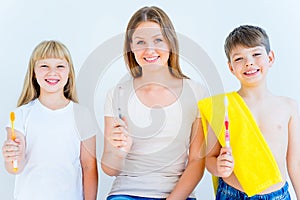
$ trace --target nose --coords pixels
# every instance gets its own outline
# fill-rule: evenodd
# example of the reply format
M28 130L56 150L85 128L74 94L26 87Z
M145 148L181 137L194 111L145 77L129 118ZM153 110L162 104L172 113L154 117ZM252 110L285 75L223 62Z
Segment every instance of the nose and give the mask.
M254 62L252 58L247 58L245 63L245 67L253 66L253 62Z
M148 42L145 48L147 50L154 50L155 48L155 47L154 43L150 42L149 44Z
M148 43L144 50L146 54L147 53L153 53L155 50L155 45L151 43Z
M52 74L50 75L55 74L56 74L56 67L50 67L48 73L48 74Z

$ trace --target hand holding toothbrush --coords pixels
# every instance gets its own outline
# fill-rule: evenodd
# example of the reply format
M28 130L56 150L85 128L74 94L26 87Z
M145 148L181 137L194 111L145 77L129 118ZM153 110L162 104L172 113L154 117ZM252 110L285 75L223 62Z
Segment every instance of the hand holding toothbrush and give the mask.
M14 125L15 118L15 114L13 112L10 114L11 128L6 128L7 130L8 136L7 134L7 139L4 143L2 148L2 152L5 162L5 166L10 173L14 173L20 172L20 163L24 163L25 157L25 139L24 135L15 130Z
M128 132L127 121L125 117L122 112L121 106L124 94L124 89L119 85L117 89L117 104L118 108L117 109L118 113L118 117L114 120L114 123L111 135L111 144L115 147L123 151L124 152L129 152L131 148L132 144L132 139Z
M125 117L123 116L121 119L117 118L114 121L114 122L111 134L110 135L110 142L112 145L114 147L122 151L127 153L130 151L132 144L132 139L128 132L127 126L127 122Z
M10 113L11 129L11 138L14 142L16 138L15 130L14 129L15 113L13 112ZM18 162L17 160L13 160L13 170L15 173L18 169Z
M226 147L230 147L230 140L229 125L228 109L228 104L229 104L227 96L225 95L224 99L225 113L224 126L225 124L225 141Z
M232 174L234 166L234 160L232 155L232 151L230 147L230 139L229 126L228 107L228 103L229 103L227 98L225 95L224 99L225 113L224 123L225 127L225 147L222 148L221 147L219 156L217 158L217 172L219 177L223 177L224 178L228 177Z

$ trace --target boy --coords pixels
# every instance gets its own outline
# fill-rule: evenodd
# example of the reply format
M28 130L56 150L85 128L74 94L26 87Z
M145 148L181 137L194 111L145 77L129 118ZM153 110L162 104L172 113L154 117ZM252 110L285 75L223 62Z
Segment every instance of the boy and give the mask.
M297 103L289 98L274 95L267 89L266 79L268 71L274 62L274 52L270 50L270 46L268 37L266 33L262 28L248 25L244 25L234 29L228 36L224 45L230 71L240 82L241 87L238 91L212 97L199 102L199 107L203 120L203 124L207 137L207 150L206 167L214 176L218 177L218 188L216 194L216 199L278 199L275 197L282 197L279 199L290 199L288 188L286 170L289 175L298 200L300 197L300 120ZM224 116L225 109L223 104L228 105L228 112L230 136L230 146L225 145ZM224 96L228 98L228 103L224 103Z

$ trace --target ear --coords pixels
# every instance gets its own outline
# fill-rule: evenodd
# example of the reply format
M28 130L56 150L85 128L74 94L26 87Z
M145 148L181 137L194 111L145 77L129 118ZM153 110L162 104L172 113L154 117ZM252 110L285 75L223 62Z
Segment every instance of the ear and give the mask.
M234 71L230 61L228 61L227 64L229 68L231 73L234 74L234 72L232 71Z
M268 55L270 66L271 67L275 60L275 58L274 51L270 50L268 54Z

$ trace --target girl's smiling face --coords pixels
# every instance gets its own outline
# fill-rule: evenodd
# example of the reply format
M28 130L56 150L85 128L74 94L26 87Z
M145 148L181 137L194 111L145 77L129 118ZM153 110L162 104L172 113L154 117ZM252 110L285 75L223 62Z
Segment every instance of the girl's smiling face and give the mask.
M63 95L64 87L67 84L70 70L68 63L65 59L53 58L47 58L49 59L44 59L36 61L34 69L35 75L35 77L40 87L40 90L41 94L48 93L60 93L60 91Z

